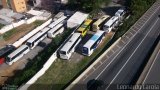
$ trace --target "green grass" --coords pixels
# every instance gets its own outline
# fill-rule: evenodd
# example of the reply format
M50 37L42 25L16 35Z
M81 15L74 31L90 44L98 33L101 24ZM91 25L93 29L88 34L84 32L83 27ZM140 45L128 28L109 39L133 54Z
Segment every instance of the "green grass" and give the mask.
M2 36L4 40L8 40L13 38L12 37L16 34L20 34L19 33L27 31L31 31L32 30L38 26L39 26L44 23L44 21L40 21L38 20L30 24L25 24L20 26L8 31L5 33L1 35L0 36L1 38Z
M42 87L47 89L48 90L53 90L51 89L59 90L64 89L62 88L70 82L74 80L73 79L79 75L79 73L85 69L91 62L93 62L95 57L97 57L105 51L105 50L109 47L104 45L103 47L97 49L92 55L93 56L87 57L83 57L85 58L78 63L63 61L62 61L58 59L56 63L55 61L53 64L41 78L37 80L37 82L29 88L29 90L33 90L38 89L43 90ZM107 44L110 45L116 40L120 37L127 31L128 31L131 26L139 19L148 8L152 5L154 1L149 3L146 3L145 0L142 0L141 3L137 0L134 0L131 5L131 9L132 9L134 13L129 19L130 20L126 20L123 25L119 28L115 35L114 39L112 39L111 43ZM145 6L144 4L145 2ZM104 48L106 49L103 49Z
M56 62L54 62L44 75L39 79L38 79L36 83L29 88L29 90L43 90L45 88L47 90L59 90L63 89L65 85L69 83L73 78L74 77L76 77L78 73L84 69L89 63L93 62L93 61L95 58L103 49L107 44L111 38L111 36L108 36L101 45L101 47L97 48L93 54L89 57L84 57L81 61L77 63L76 61L76 63L71 61L72 62L61 60L62 59L57 59Z

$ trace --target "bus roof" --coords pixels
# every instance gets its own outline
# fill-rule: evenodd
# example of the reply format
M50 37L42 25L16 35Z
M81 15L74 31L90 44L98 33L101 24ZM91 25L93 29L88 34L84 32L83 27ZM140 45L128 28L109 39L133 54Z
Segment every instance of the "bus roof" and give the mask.
M106 22L105 25L106 26L110 26L119 18L117 16L113 16L113 17L109 19L110 20Z
M48 27L52 28L58 24L60 23L68 17L64 16L51 23Z
M54 32L59 28L63 26L64 25L60 23L60 24L57 25L48 32L49 33L53 33Z
M61 49L60 51L67 51L71 48L74 43L81 35L80 33L74 33L68 41Z
M99 38L103 33L106 33L104 31L98 30L89 40L85 43L83 47L91 47Z
M17 54L22 50L27 47L29 47L27 45L23 45L21 46L15 50L15 51L8 55L8 57L12 57L11 58L15 56Z
M82 31L93 21L90 19L86 19L88 20L85 20L83 24L79 27L78 31Z
M96 25L99 25L100 24L106 19L110 17L109 15L104 15L98 19L95 23L92 24Z
M40 31L28 40L27 42L32 42L42 35L43 34L47 32L50 28L46 27Z

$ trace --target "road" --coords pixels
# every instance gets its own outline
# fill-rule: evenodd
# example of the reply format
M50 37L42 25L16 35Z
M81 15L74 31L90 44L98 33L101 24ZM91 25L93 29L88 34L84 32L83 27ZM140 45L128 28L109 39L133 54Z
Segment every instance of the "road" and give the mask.
M106 89L109 90L114 90L120 87L117 86L120 85L124 84L125 85L134 84L135 81L137 77L138 71L141 67L141 66L145 61L150 49L154 43L154 42L160 33L160 18L157 16L160 15L160 7L158 4L157 6L159 7L152 8L152 10L144 15L132 28L133 31L137 32L133 37L133 38L126 37L122 37L122 39L126 40L127 44L126 42L125 46L122 46L121 50L117 50L114 54L105 60L104 61L99 68L92 68L95 70L90 71L91 74L88 74L87 77L81 79L72 89L73 90L84 90L88 88L91 89L97 85L96 89L99 85L100 90Z
M148 72L145 77L142 84L147 85L151 85L158 84L156 85L160 84L160 76L159 78L160 74L160 73L157 72L159 72L160 64L160 41L159 43L159 47L157 51L157 53L158 54L154 55L153 59L152 57L153 61L148 71Z

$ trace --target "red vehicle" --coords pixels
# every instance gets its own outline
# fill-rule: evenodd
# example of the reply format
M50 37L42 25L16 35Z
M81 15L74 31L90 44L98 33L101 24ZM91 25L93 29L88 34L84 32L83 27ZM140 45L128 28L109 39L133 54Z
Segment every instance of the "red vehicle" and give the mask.
M5 46L4 48L0 49L0 65L4 63L5 61L5 57L10 54L14 49L15 51L15 47L10 45Z

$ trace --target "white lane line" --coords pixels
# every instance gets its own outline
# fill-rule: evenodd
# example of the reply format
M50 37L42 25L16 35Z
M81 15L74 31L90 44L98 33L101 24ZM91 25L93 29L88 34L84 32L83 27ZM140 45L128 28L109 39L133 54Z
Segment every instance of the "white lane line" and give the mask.
M135 35L135 37L139 30L141 30L144 26L158 10L160 6L156 10L155 12L151 14L151 15L138 31L135 31L136 34L133 35L133 37L129 40L129 42L127 42L127 44L125 44L125 42L121 42L126 45L117 54L112 60L111 62L109 62L109 63L95 79L97 79L105 71L105 69L107 69L108 66L114 61L114 60L123 50L127 46L127 44L129 44ZM106 55L108 59L109 57L108 55ZM134 28L134 26L130 28ZM105 62L106 60L103 63ZM143 17L143 16L142 16ZM136 23L135 24L136 24ZM121 40L122 41L122 40Z
M151 65L151 66L142 84L143 85L144 84L152 68L155 63L156 59L157 59L159 54L160 54L160 50L159 49L158 53L155 58L152 64Z
M135 35L131 32L130 33L131 35Z
M148 35L152 30L156 24L159 20L158 18L156 21L150 29L149 31L145 36L140 43L136 48L134 51L125 63L116 75L112 80L108 86L107 86L106 90L107 90L114 81L118 76L120 73L131 59L132 57L135 53L142 43L146 38Z
M120 46L118 45L116 45L118 48L119 50ZM117 50L116 49L116 51L117 51Z

